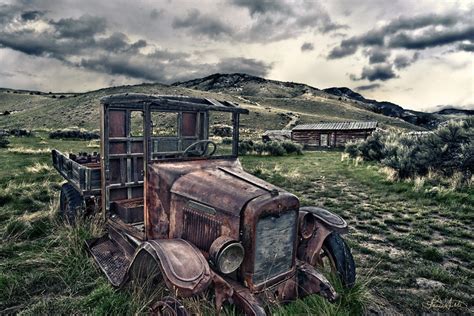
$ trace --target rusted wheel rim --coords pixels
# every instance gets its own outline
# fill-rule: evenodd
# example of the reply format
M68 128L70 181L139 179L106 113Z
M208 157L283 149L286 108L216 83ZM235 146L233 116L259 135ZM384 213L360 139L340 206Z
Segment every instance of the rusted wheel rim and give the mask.
M170 316L188 316L188 313L184 306L176 299L172 297L165 297L152 305L151 310L151 315Z
M321 263L319 266L320 270L327 276L331 275L332 276L337 276L337 270L336 265L334 259L331 254L327 249L327 248L323 246L321 250L320 259L321 257Z

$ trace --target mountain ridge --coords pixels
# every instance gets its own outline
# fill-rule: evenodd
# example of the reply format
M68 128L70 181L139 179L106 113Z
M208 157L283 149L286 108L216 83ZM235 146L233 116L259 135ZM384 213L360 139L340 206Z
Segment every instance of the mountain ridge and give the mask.
M178 86L192 89L208 91L225 91L243 96L254 96L284 98L291 98L300 97L306 94L310 94L322 97L333 96L342 101L344 99L355 103L359 106L373 112L400 119L415 125L430 129L436 127L439 122L439 118L433 113L411 110L406 109L399 105L388 101L378 101L373 99L369 99L347 87L332 87L324 89L320 89L303 83L287 82L272 80L241 73L223 74L217 73L201 78L196 78L191 80L172 83L172 86ZM256 86L260 86L259 90Z

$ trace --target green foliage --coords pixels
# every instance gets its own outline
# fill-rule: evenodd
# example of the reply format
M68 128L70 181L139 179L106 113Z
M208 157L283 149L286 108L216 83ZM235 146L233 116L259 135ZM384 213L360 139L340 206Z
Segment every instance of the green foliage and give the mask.
M232 138L228 137L222 139L222 144L227 145L228 145L232 144L233 140Z
M359 156L368 161L376 161L394 169L397 173L398 178L412 178L426 175L431 171L446 178L457 176L461 185L468 183L474 172L474 118L466 121L457 122L452 121L445 125L441 126L431 133L423 134L401 134L397 133L385 134L376 131L364 141L346 144L345 152L352 158Z
M299 155L302 154L302 149L303 149L302 145L291 141L285 141L281 142L281 144L288 154L290 154L295 153Z
M243 140L239 142L239 146L238 150L240 155L244 155L248 154L252 152L254 147L254 142L251 140Z
M441 262L443 261L443 257L439 250L437 248L431 247L427 247L427 248L423 250L421 254L422 258L435 262Z
M231 137L232 135L232 126L224 125L215 125L211 127L211 131L214 136L227 137Z
M286 154L295 154L299 155L303 154L301 145L290 141L282 141L284 142L276 141L272 141L263 143L259 141L255 142L251 140L242 140L239 144L239 154L244 155L255 153L259 155L266 154L272 156L282 156Z
M283 156L286 152L285 148L284 148L280 142L272 141L265 143L266 146L265 149L271 156Z
M11 142L5 137L6 136L0 135L0 136L0 148L7 148L9 143Z
M359 150L361 156L366 160L371 161L379 161L383 158L384 142L384 135L380 132L375 132L364 141L359 143L358 148L358 152Z

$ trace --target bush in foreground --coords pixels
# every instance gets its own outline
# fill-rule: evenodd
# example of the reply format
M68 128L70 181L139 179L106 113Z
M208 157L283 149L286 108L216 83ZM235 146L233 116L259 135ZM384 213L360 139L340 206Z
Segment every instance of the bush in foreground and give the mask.
M474 171L474 119L469 119L465 121L452 121L430 133L418 134L402 134L398 133L386 134L375 132L364 141L348 143L345 148L345 152L352 158L360 157L368 161L376 161L395 170L399 179L413 178L427 175L431 173L447 178L455 177L458 184L462 186L467 184L471 181Z

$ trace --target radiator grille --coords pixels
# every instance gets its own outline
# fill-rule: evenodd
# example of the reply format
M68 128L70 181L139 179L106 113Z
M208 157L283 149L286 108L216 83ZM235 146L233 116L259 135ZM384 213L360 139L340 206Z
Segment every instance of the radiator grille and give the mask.
M183 239L187 240L191 242L199 248L207 252L213 241L220 236L221 232L221 226L222 224L210 215L199 210L195 210L186 206L184 209L184 220Z
M289 211L278 216L267 216L259 219L256 229L254 274L253 278L254 284L259 284L279 275L291 269L293 261L292 261L294 250L294 241L296 237L296 221L297 215L296 211Z

